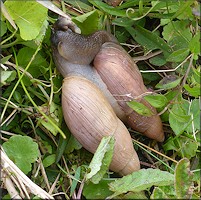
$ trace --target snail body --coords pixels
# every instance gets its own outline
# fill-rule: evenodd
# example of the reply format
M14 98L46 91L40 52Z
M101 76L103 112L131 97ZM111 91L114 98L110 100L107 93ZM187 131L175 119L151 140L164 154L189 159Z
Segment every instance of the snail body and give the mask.
M132 100L125 95L130 94L134 98L147 91L145 87L140 73L137 67L125 50L118 44L116 38L105 31L99 31L89 36L84 36L74 33L65 23L65 18L60 18L55 24L51 39L53 55L56 66L64 78L62 89L62 107L65 120L71 132L86 149L93 153L95 152L103 136L114 135L115 139L115 146L113 158L110 167L110 169L122 175L126 175L136 170L140 169L139 159L133 147L131 136L122 121L137 130L151 138L163 142L164 136L160 119L156 114L156 110L150 106L147 102L142 99L137 99L150 108L155 115L148 117L141 116L127 106L126 101Z

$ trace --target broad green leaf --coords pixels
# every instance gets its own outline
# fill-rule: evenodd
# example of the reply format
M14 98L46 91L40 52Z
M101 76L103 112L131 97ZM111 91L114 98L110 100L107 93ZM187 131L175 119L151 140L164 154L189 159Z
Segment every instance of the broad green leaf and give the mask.
M176 194L175 191L174 185L170 185L166 186L159 186L160 189L167 195L168 195L169 199L175 199Z
M193 52L195 55L193 56L197 56L200 55L200 33L197 33L191 40L189 43L189 48L192 54Z
M53 164L54 162L55 164L55 160L56 156L57 155L54 154L50 155L44 158L42 162L44 167L46 168Z
M200 70L201 72L200 67L196 68L198 69L193 69L193 78L199 85L201 82L201 77Z
M71 134L70 137L69 141L67 142L67 146L65 150L65 153L70 154L68 153L72 153L74 150L78 150L82 148L82 146L75 137Z
M165 96L169 102L170 101L173 100L178 93L178 91L176 90L172 90L168 91L165 95Z
M47 9L43 6L35 1L24 1L20 0L18 1L6 1L4 4L6 7L9 13L19 28L20 30L20 35L23 40L32 40L36 38L39 34L43 24L46 19L47 21Z
M190 116L189 115L185 115L181 109L178 109L181 107L177 105L174 105L171 110L168 111L170 111L170 115L174 116L174 118L178 119L176 120L182 123L186 123L189 122L190 118Z
M148 199L147 196L146 196L144 191L139 191L141 192L129 192L123 195L119 195L118 198L123 199L135 199L139 200L142 199L144 200Z
M35 58L31 64L28 70L28 71L34 78L38 78L42 73L41 69L40 71L40 66L45 66L43 67L48 68L48 64L45 58L43 57L41 53L38 53L35 57ZM18 51L17 58L19 66L25 68L30 61L32 57L35 52L35 50L28 47L23 47Z
M177 150L179 156L188 158L189 159L190 159L195 156L196 156L196 153L198 149L199 143L197 142L193 139L187 138L188 137L184 137L180 138L179 142L180 144Z
M181 106L176 104L171 108L170 112L169 116L169 120L170 126L176 135L181 134L186 128L190 123L191 117L189 115L185 114L184 110L180 107Z
M180 82L182 78L181 78L174 76L166 76L168 77L164 77L155 87L160 89L164 89L166 90L174 88L178 85L179 85Z
M171 199L165 194L163 190L158 187L155 187L150 197L150 199L169 199L167 200Z
M137 42L143 46L148 50L160 49L162 50L164 54L169 55L172 51L171 49L165 41L154 33L150 32L152 31L147 30L140 26L137 26L136 24L135 28L130 27L126 27L126 29Z
M101 180L98 184L94 184L91 182L89 182L85 183L83 191L83 194L86 199L107 199L105 198L112 194L112 193L109 189L108 183L109 183L112 181L109 179L105 180Z
M14 99L19 103L22 104L23 100L24 97L22 97L22 93L20 93L20 92L16 90L13 94Z
M2 57L1 60L1 64L5 64L12 56L13 55L7 55L9 56Z
M74 18L73 19L74 22L78 25L81 30L82 34L87 35L92 33L98 30L99 28L98 26L100 22L99 15L97 10L93 10L93 11L87 13Z
M171 46L173 50L173 52L181 49L189 49L189 41L185 39L186 38L179 36L181 35L176 35L178 36L174 36L168 43L170 47Z
M1 29L0 33L0 37L2 37L7 31L7 27L5 22L0 20L0 31Z
M177 50L172 53L167 57L167 61L172 62L180 62L184 60L188 55L189 53L189 49L185 48L186 49L181 49Z
M160 94L151 94L153 95L148 95L144 96L144 99L150 103L153 107L158 108L165 106L167 103L168 102L165 96Z
M1 71L1 75L0 73L1 77L0 75L1 85L0 83L1 86L6 85L11 83L9 82L12 82L16 77L16 71Z
M69 139L66 139L70 137L69 136L70 133L68 129L68 137L67 134L65 140L60 134L59 139L58 146L56 152L55 164L56 163L58 163L59 162L61 158L64 153L68 143ZM61 129L65 131L67 129L67 127L65 127L66 129Z
M184 39L185 41L189 43L192 37L192 32L191 34L190 30L191 29L185 28L189 26L189 21L181 20L179 21L172 21L165 26L164 26L162 34L164 39L169 42L174 38L176 37L180 38L179 37ZM182 43L179 45L183 45ZM179 49L178 47L177 49Z
M160 169L154 169L151 168L147 169L142 169L131 174L123 177L124 178L116 179L113 183L112 181L109 185L110 190L114 192L115 193L111 196L109 197L114 197L120 194L122 194L130 191L137 192L142 191L153 186L161 186L170 185L174 183L174 175L169 173L169 172L158 170Z
M80 178L81 169L80 165L76 170L74 178L71 185L70 192L71 197L74 192L76 188L78 182Z
M187 125L186 131L189 133L192 133L193 131L194 129L194 131L199 130L200 132L200 101L199 99L195 99L193 100L189 102L190 101L184 101L186 102L182 104L182 106L187 114L191 117L190 123L188 127Z
M126 17L121 17L123 18L118 18L114 19L112 23L115 25L120 26L127 27L131 26L130 27L134 25L136 22L137 21L133 21L133 20Z
M157 66L161 66L165 65L166 61L165 58L161 55L157 56L156 56L150 59L149 60L150 63Z
M193 3L193 1L187 1L183 3L181 3L181 5L177 11L172 17L171 19L178 18L179 16L185 14L183 13L187 14L185 12L187 9L188 11L190 7ZM191 12L189 13L192 13L191 8L190 10Z
M39 155L38 144L35 142L33 142L32 138L31 138L27 136L16 135L10 137L9 140L2 144L3 148L10 159L26 174L31 171L31 163L35 162L37 159Z
M189 159L190 159L195 156L198 148L198 142L197 142L193 139L187 138L189 137L181 136L179 138L175 139L171 137L168 140L163 146L164 150L167 151L172 150L176 151L179 156L188 158Z
M56 104L53 102L49 105L51 106L44 104L41 106L39 108L46 113L47 112L51 113L50 114L49 118L55 123L53 124L55 124L59 127L61 126L62 120L62 111L61 106ZM38 118L38 124L41 125L41 124L54 135L56 136L58 132L58 131L50 122L43 118Z
M152 116L153 114L153 112L147 107L143 104L136 101L129 101L131 102L127 102L127 105L131 108L136 112L141 115L146 116Z
M41 124L43 126L55 136L57 135L58 131L50 122L43 118L38 118L38 124L40 125ZM57 122L53 117L49 116L50 120L56 124L59 124Z
M190 161L188 159L184 158L185 159L180 160L176 166L175 173L175 185L176 195L178 199L190 199L191 194L190 193L190 188L192 184L192 180L193 176L192 172L190 170Z
M200 85L196 85L192 87L191 87L187 84L185 84L184 87L187 92L192 96L198 98L200 95L200 89L201 91Z
M102 178L108 169L110 164L111 163L114 149L114 145L115 141L114 137L110 136L106 137L103 137L95 153L89 166L89 167L91 170L86 176L86 180L90 180L89 179L95 184L99 183L99 182Z

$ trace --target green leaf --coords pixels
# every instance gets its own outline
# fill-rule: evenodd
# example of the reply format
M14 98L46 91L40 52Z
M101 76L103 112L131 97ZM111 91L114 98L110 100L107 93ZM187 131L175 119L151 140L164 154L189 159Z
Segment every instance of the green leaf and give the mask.
M187 92L192 96L198 98L200 95L200 89L201 91L200 85L196 85L192 87L191 87L187 84L185 84L184 87Z
M171 110L168 111L170 111L170 115L177 119L177 121L182 122L180 123L185 123L189 122L190 118L190 117L189 115L185 115L183 112L183 111L180 106L176 105L174 105Z
M41 74L40 66L44 66L44 67L48 68L48 64L46 60L42 55L43 54L39 53L35 56L35 58L31 64L28 70L28 71L34 78L38 78L42 73ZM30 61L32 57L35 52L35 50L28 47L22 47L18 52L17 57L18 63L21 67L25 68Z
M171 21L165 26L164 26L162 34L164 39L169 42L175 38L180 38L189 43L192 37L192 33L191 33L189 28L185 28L189 26L189 21L185 20L180 20L178 21ZM180 45L183 45L181 42ZM176 48L179 49L181 48Z
M171 49L165 41L154 33L150 32L152 31L147 30L140 26L137 26L136 24L135 28L130 27L126 27L126 29L137 42L143 46L148 50L160 49L162 50L164 54L169 55L172 51Z
M188 159L184 158L185 159L180 160L176 166L175 173L175 188L177 199L190 199L191 194L190 193L190 188L192 184L192 180L193 176L192 172L190 170L190 161Z
M130 27L134 25L135 23L136 25L136 21L133 20L126 17L122 17L124 18L115 18L112 23L115 25L125 27Z
M137 192L142 191L153 186L153 185L158 186L170 185L174 183L174 175L169 173L165 171L162 171L158 169L154 169L151 168L147 169L142 169L131 174L123 177L124 178L117 179L113 182L109 184L109 189L115 193L111 196L109 197L114 197L120 194L125 193L130 191Z
M192 139L185 137L181 137L179 143L180 141L180 145L177 150L179 156L188 158L189 159L190 159L195 156L196 156L196 153L198 149L199 143L197 142L193 139Z
M31 163L35 162L37 159L39 155L38 144L35 142L33 142L32 138L31 138L27 136L16 135L10 137L9 140L2 144L3 148L10 159L26 174L31 171Z
M85 183L83 191L83 194L86 199L107 199L105 198L112 194L112 193L109 189L108 183L109 183L112 181L109 179L105 180L101 180L98 184L94 184L91 182L89 182Z
M173 15L171 19L177 18L179 16L185 13L186 15L185 11L188 10L189 10L190 6L192 5L193 1L185 1L187 2L183 2L180 7L174 15Z
M171 109L170 111L169 109L170 112L169 116L169 120L170 126L176 135L178 135L182 133L186 128L189 124L191 117L189 115L185 115L184 111L182 109L179 105L175 104Z
M5 64L12 56L12 54L1 58L1 64Z
M150 199L170 199L164 192L163 190L158 187L155 187L150 197Z
M82 34L87 35L92 33L98 30L99 28L98 26L99 22L100 18L99 20L99 15L97 10L93 10L93 11L87 13L74 18L73 19L74 22L78 25L81 30Z
M129 101L131 102L127 102L127 105L131 108L136 112L141 115L145 116L149 116L148 117L153 115L153 112L147 107L143 104L136 101Z
M164 95L158 94L151 94L153 95L148 95L144 96L144 99L150 103L153 107L158 108L165 106L167 103L168 102L166 97Z
M166 61L164 57L161 55L157 56L154 57L149 59L149 62L154 65L158 66L162 66L165 65Z
M14 99L19 103L21 104L23 101L22 94L16 90L13 94Z
M141 199L145 200L148 199L146 196L144 191L139 191L141 192L129 192L124 195L117 196L121 198L119 199L135 199L140 200Z
M9 13L19 28L20 30L20 35L23 40L32 40L36 38L39 34L43 24L46 19L47 21L47 8L46 8L37 2L35 1L7 1L4 3Z
M67 146L65 150L65 153L69 154L75 150L78 150L82 148L82 146L75 137L71 134L70 137L69 141L67 142Z
M189 102L190 101L184 101L187 103L183 103L182 106L186 113L187 114L191 117L190 123L188 127L187 125L186 131L189 133L193 133L193 131L199 130L200 132L200 109L197 108L200 108L200 101L199 99L195 99L193 100Z
M55 164L56 163L58 163L59 162L61 158L64 153L68 143L68 139L66 138L64 139L60 134L59 139L58 146L56 152ZM63 129L61 130L66 130L64 129Z
M182 78L181 78L174 76L169 75L169 76L164 77L155 87L160 89L164 89L166 90L174 88L178 85L179 85L180 82Z
M86 176L86 180L90 180L89 179L95 184L96 184L101 180L103 176L106 172L107 171L112 160L113 153L115 140L114 141L114 137L110 136L106 137L103 137L95 153L89 166L89 167L91 170Z
M62 120L62 111L61 106L56 104L53 102L49 105L51 106L44 104L43 105L39 107L42 111L48 112L50 113L49 117L54 123L55 124L59 127L61 126ZM54 135L56 136L58 132L58 131L50 122L43 118L38 118L38 125L42 125Z
M175 133L176 135L180 134L184 131L189 132L187 133L192 133L197 130L200 130L200 117L199 112L200 112L198 108L199 108L199 101L198 99L194 99L194 100L190 102L186 100L182 99L180 100L179 100L177 104L173 105L173 106L169 112L170 112L169 117L169 122L171 127Z
M188 55L189 53L189 49L185 48L184 48L177 50L172 53L167 57L167 61L172 62L180 62L184 60Z
M197 69L193 69L193 79L194 79L196 83L200 84L201 82L200 68L199 66Z
M42 162L44 167L46 168L53 164L54 162L55 164L55 160L56 156L57 155L54 154L50 155L44 158Z
M6 85L13 81L16 77L16 71L1 71L1 77L0 75L1 85L0 83L1 86Z
M41 118L38 118L38 124L40 125L41 124L43 126L55 136L57 135L58 131L50 122L45 119ZM49 116L49 119L56 124L59 124L57 122L53 117Z
M191 40L189 43L189 48L192 54L193 52L195 55L193 56L197 56L200 55L200 33L197 33Z
M177 199L175 197L176 195L174 185L170 185L166 186L159 186L160 189L167 195L168 195L169 199Z
M74 178L72 182L72 184L70 190L70 196L71 194L71 197L74 192L76 188L78 182L80 178L81 169L80 165L76 170Z
M1 37L7 32L7 28L6 23L0 20L0 27L1 25L0 30L1 30L0 33L0 37Z
M164 150L167 151L172 150L176 151L179 156L188 158L189 159L190 159L195 156L198 148L198 142L197 142L193 139L187 138L189 137L181 136L179 138L175 139L171 137L168 140L163 146Z

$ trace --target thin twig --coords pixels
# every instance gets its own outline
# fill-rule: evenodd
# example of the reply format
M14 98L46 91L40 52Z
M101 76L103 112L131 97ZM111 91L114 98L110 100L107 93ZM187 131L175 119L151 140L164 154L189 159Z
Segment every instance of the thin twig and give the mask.
M145 70L140 70L141 73L150 73L154 72L152 73L161 72L174 72L175 71L181 66L190 58L192 54L190 55L183 61L175 68L174 69L160 70L149 70L143 71Z
M59 180L60 174L61 173L59 173L56 178L50 189L48 193L51 194L52 194L52 193L54 190L58 180Z
M2 171L2 175L1 173L3 184L4 182L5 187L7 190L12 200L13 199L22 199L22 198L19 194L19 193L15 188L14 184L13 183L9 177L5 172L6 171Z
M162 156L163 157L164 157L169 160L173 161L175 163L179 163L177 161L163 154L148 146L134 139L132 139L133 141L148 149Z
M158 51L151 53L147 55L139 56L137 57L133 57L133 60L136 62L144 60L147 60L162 53L161 49L160 51Z

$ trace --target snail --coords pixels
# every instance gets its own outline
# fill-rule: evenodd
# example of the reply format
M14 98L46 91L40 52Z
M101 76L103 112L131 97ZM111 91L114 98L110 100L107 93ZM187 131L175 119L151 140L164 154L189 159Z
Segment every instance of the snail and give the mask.
M71 132L77 139L81 143L84 148L93 153L95 152L102 138L108 135L114 135L115 141L114 153L110 169L122 175L126 175L132 172L140 169L139 159L133 147L131 137L124 123L136 130L143 133L147 136L161 142L164 140L164 135L161 121L155 109L149 103L142 99L137 99L151 109L154 115L150 117L141 116L132 110L132 109L125 103L147 91L145 87L140 73L136 65L128 54L119 44L116 38L111 34L105 31L98 31L88 36L84 36L73 32L66 22L65 18L61 17L54 23L51 39L53 56L55 64L57 68L64 78L62 88L62 107L65 121Z

